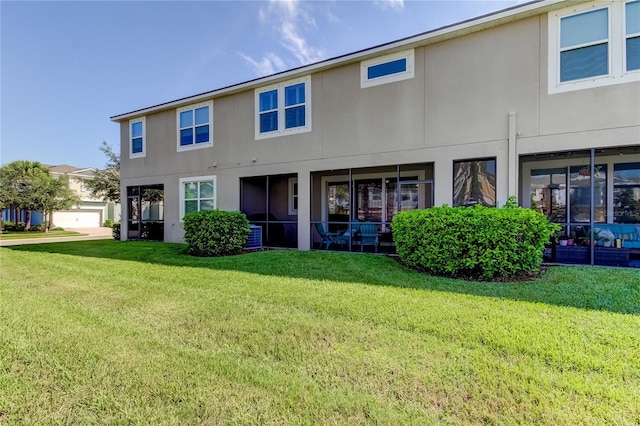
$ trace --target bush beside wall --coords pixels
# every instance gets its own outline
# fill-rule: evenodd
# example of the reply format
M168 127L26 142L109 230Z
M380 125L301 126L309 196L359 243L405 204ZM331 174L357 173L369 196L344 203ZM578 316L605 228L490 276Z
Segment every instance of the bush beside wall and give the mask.
M490 208L478 206L472 208L443 206L428 209L403 212L393 218L393 235L398 253L402 262L411 267L437 275L489 279L520 276L539 271L545 245L559 226L549 223L545 216L536 211L517 207L515 200L511 199L504 208Z
M8 231L19 232L25 231L26 226L24 222L21 222L15 223L11 221L6 221L2 223L2 228L4 231Z
M119 241L121 238L121 224L119 223L113 223L111 229L112 227L112 236L114 239Z
M217 210L187 213L184 218L185 240L189 247L189 253L198 256L216 256L236 254L242 251L250 233L249 221L243 213Z

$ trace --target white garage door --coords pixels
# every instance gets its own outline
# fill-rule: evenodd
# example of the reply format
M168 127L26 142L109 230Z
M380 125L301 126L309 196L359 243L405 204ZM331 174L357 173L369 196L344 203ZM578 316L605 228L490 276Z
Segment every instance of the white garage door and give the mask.
M54 212L53 219L55 226L65 228L75 228L98 227L100 226L100 212L92 211L74 210L76 211L64 211Z

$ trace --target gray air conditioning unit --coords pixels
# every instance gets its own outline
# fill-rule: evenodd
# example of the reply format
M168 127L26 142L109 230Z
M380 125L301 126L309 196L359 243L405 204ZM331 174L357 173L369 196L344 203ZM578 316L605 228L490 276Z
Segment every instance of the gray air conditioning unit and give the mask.
M262 227L254 225L250 225L250 233L246 244L244 248L246 250L250 250L262 248Z

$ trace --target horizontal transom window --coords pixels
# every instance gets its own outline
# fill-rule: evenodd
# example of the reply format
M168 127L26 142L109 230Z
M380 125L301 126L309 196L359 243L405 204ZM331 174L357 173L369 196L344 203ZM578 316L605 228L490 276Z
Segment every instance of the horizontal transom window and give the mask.
M361 87L364 88L409 79L414 77L414 49L406 51L399 52L361 62Z

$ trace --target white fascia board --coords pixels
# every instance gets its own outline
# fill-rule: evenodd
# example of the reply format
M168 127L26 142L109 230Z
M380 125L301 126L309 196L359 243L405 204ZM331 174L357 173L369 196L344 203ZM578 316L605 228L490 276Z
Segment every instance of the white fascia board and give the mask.
M437 42L506 23L519 15L525 16L545 13L554 6L565 7L568 0L537 0L500 11L446 26L414 36L319 62L219 89L118 115L110 117L111 121L118 122L164 110L171 109L214 98L261 87L267 85L332 68L338 65L342 65L367 59L383 54ZM591 0L572 0L571 3L575 4L584 3Z

